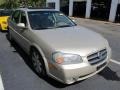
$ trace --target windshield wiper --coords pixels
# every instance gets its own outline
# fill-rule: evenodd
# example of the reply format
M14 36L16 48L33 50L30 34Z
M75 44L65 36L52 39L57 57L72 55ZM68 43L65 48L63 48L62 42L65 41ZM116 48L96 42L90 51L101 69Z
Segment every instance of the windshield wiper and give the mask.
M67 27L71 27L71 25L63 25L59 26L56 26L56 28Z
M35 30L37 30L41 29L39 30L44 29L52 29L56 27L36 27L38 28L34 27Z

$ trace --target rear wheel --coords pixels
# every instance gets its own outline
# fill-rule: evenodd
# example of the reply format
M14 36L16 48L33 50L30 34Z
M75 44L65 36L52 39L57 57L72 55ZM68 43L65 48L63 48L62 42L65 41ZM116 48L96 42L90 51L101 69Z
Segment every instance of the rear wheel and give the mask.
M40 54L36 49L32 49L31 54L31 58L33 66L35 70L39 75L43 77L44 76L46 75L45 65L41 55Z

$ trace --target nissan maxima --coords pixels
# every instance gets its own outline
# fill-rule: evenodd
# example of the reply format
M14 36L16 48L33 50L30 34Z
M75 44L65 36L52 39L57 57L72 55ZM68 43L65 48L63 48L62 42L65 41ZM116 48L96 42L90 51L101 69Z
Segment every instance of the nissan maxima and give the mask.
M25 8L21 8L23 9L18 9L14 11L14 12L11 16L8 21L8 26L9 30L8 32L9 40L17 42L22 48L30 57L30 61L32 61L33 66L35 70L40 76L44 76L47 75L61 82L66 84L70 84L81 80L86 79L98 73L104 69L108 64L111 57L111 50L107 40L104 37L97 33L91 30L81 26L77 26L71 19L60 12L52 9L39 9Z

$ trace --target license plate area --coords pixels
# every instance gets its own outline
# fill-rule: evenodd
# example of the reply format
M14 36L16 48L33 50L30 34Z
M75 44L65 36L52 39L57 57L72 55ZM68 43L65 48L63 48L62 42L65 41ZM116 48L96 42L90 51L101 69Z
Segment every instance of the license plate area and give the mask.
M105 66L107 63L106 62L97 67L97 71L98 70Z

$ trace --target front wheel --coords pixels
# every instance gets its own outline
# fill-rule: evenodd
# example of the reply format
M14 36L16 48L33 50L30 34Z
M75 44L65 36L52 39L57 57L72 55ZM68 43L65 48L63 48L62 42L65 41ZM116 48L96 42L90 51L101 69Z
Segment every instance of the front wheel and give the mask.
M33 67L38 74L43 77L44 76L46 75L45 65L41 55L40 54L36 49L33 49L31 52L31 58L33 66Z

